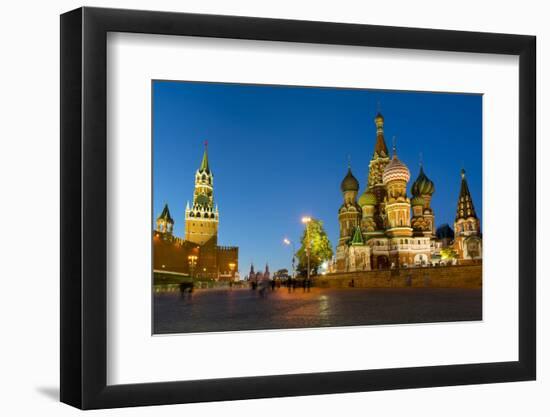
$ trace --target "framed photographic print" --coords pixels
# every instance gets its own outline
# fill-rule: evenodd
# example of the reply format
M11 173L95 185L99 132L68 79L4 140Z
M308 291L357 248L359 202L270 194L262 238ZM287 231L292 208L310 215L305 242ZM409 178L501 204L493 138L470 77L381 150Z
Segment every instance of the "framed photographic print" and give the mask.
M61 401L85 409L531 380L536 376L535 257L535 38L529 36L128 10L83 8L61 15L61 239Z

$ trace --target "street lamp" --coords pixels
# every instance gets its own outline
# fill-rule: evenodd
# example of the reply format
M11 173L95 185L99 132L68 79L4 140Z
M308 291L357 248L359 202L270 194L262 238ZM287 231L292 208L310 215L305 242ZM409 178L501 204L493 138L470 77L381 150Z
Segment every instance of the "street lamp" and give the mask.
M310 223L312 219L308 216L304 216L303 218L302 216L302 223L304 223L306 228L306 244L307 266L307 280L309 283L310 277L310 244L309 227L309 223Z
M283 243L292 247L292 273L291 278L294 278L295 272L295 256L296 252L294 242L289 240L288 238L284 238Z
M199 256L193 255L189 255L188 258L190 269L191 278L193 278L193 276L194 268L195 268L198 257Z
M234 262L230 262L229 265L229 266L231 273L231 280L234 281L234 272L236 265Z

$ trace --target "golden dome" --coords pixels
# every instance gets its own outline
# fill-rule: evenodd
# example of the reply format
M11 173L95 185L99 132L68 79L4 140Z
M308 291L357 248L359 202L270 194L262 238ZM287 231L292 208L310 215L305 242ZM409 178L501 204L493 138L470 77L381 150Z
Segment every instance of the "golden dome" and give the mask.
M358 180L354 177L351 171L351 168L348 168L348 171L341 184L341 188L342 192L353 191L358 191L359 189L359 184Z
M375 194L370 191L364 191L366 192L362 194L358 200L358 202L359 206L363 207L364 206L375 206L377 202L377 199Z

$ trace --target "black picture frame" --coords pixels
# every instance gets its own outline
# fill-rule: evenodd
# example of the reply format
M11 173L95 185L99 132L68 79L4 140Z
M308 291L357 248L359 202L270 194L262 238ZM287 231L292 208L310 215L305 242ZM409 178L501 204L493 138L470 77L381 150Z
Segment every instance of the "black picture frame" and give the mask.
M61 15L61 362L61 401L81 409L90 409L336 393L534 380L536 376L536 192L536 38L532 36L271 19L84 7ZM107 287L106 283L107 195L107 121L106 98L107 89L106 52L108 32L120 32L276 41L515 55L519 56L519 202L519 361L505 362L298 374L119 385L107 386Z

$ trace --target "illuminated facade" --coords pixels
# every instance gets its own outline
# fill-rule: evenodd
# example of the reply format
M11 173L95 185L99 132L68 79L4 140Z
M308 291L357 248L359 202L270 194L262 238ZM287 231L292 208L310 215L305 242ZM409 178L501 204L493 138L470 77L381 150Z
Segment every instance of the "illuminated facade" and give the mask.
M221 280L228 280L238 277L238 247L218 246L218 234L219 214L213 195L214 177L209 165L207 149L205 148L201 164L195 175L195 186L192 206L188 202L185 211L185 238L180 238L173 235L174 222L167 204L156 220L156 225L153 235L153 265L155 274L182 276L192 276L198 278Z
M214 206L213 190L214 182L214 178L209 165L207 149L206 145L201 164L195 175L195 186L192 206L190 206L188 201L185 213L185 239L192 242L202 245L208 243L217 244L217 237L219 217L218 208Z
M384 136L384 118L379 112L374 119L376 130L376 139L374 152L370 162L366 189L358 199L359 183L349 168L341 184L343 203L338 212L340 233L333 270L340 272L419 266L424 266L438 262L440 248L448 246L448 242L436 237L435 216L430 204L435 190L434 183L428 178L421 164L418 175L411 187L411 198L406 194L411 172L408 168L398 157L395 145L390 158ZM457 253L456 262L465 263L468 259L481 260L481 241L479 225L464 175L463 174L455 225L455 233L457 237L452 244Z
M474 261L482 258L482 242L480 234L480 223L475 211L474 205L470 193L468 186L464 169L461 170L461 187L457 207L457 211L454 226L454 232L455 236L454 243L454 249L458 254L460 259L467 261Z

